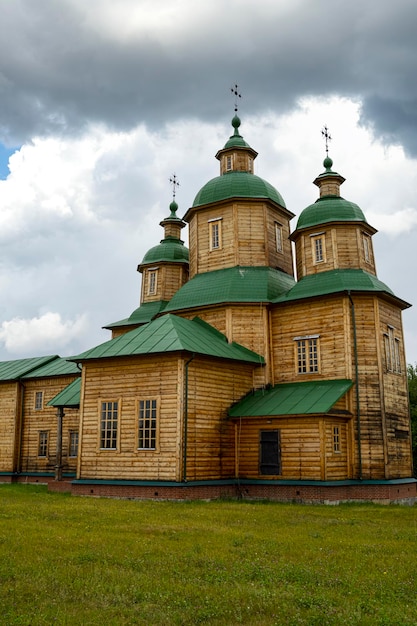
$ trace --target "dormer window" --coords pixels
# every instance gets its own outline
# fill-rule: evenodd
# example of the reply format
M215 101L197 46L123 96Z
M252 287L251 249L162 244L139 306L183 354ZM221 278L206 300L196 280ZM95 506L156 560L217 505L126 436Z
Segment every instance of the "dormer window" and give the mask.
M226 171L231 171L233 163L232 156L230 155L226 157Z

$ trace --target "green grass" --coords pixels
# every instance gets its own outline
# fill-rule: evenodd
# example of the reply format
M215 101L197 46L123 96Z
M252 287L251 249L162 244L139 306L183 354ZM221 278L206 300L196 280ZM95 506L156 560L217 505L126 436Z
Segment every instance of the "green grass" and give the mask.
M365 505L315 506L226 501L181 503L83 498L48 493L44 486L2 485L0 489L0 624L33 626L46 625L111 625L144 624L148 626L209 624L222 626L244 624L256 626L285 625L404 625L417 623L417 507Z

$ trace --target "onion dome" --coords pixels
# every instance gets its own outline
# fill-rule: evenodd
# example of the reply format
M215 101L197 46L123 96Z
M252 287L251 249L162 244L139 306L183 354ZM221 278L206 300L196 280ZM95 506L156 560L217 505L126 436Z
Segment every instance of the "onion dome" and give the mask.
M231 119L234 132L226 143L223 149L219 150L215 157L220 161L220 169L221 175L207 182L196 195L192 208L236 197L241 198L253 198L268 199L285 208L285 203L280 193L269 183L253 173L253 161L257 157L257 153L243 138L238 131L242 120L236 115Z
M358 205L352 202L346 200L340 196L340 186L345 180L341 175L331 169L333 164L332 159L327 156L323 163L325 171L318 176L313 182L320 188L320 198L314 203L305 208L299 216L296 229L301 229L308 228L331 222L362 222L367 224L366 218Z
M162 262L179 263L188 263L189 259L189 252L188 248L184 246L184 242L179 237L181 229L185 226L185 222L176 215L178 208L177 204L174 199L170 205L170 215L159 223L164 227L165 238L161 240L159 244L147 251L138 267L139 272L144 265L154 264Z

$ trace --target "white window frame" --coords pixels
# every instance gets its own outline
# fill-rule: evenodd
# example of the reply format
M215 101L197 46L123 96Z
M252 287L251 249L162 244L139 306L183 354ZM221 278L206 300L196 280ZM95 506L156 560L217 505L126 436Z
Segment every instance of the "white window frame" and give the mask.
M147 294L150 295L155 295L157 292L157 280L158 268L151 268L149 269L148 270L148 289Z
M143 451L156 451L158 448L158 444L159 406L159 399L154 397L152 398L141 398L138 402L138 438L137 449Z
M100 400L99 431L99 446L100 450L104 450L117 451L118 447L118 442L120 403L118 400Z
M208 220L209 230L209 250L212 251L220 250L222 247L222 218L216 218Z
M326 247L325 232L321 232L319 233L314 233L310 235L312 248L313 263L315 264L326 263Z
M296 356L296 370L298 374L304 374L319 373L320 369L319 335L307 335L309 336L294 337Z
M227 155L226 158L226 172L232 171L233 167L233 155Z

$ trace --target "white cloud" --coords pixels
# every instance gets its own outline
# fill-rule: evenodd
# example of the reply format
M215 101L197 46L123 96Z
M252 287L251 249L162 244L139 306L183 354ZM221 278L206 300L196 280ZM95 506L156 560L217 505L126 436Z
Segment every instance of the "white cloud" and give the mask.
M82 315L73 320L63 320L59 313L48 312L38 317L30 319L15 318L9 321L5 321L1 324L0 331L0 341L4 343L8 352L17 355L27 355L37 350L41 352L51 351L55 353L64 348L74 339L83 334L88 327L86 315Z

